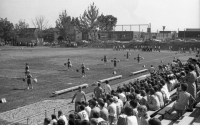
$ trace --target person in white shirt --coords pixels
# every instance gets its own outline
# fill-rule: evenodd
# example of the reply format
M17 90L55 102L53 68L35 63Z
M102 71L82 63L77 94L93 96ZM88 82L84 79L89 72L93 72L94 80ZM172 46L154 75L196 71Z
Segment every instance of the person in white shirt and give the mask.
M85 102L85 110L88 114L88 116L90 116L91 110L90 106L89 108L89 103L87 102Z
M105 86L104 91L106 94L110 94L112 90L110 84L109 86L109 81L106 80L105 83L106 83Z
M86 107L82 105L81 104L80 109L82 111L78 112L78 115L81 119L81 121L85 120L89 121L89 117L88 113L84 110L85 108Z
M108 100L109 107L108 105L108 109L107 107L109 114L109 119L110 125L115 124L116 124L117 120L117 112L116 103L115 105L114 101L112 97Z
M126 100L127 101L126 97L121 88L118 89L119 95L118 93L119 96L119 100L120 98L125 105Z
M66 117L62 112L63 111L58 111L58 119L62 119L65 123L65 125L69 124L68 123L68 121Z
M81 102L82 102L84 96L85 101L86 103L86 98L84 90L83 92L81 87L79 87L77 92L75 93L73 97L72 102L73 103L74 98L76 98L75 101L75 111L78 112L78 103Z
M138 123L137 118L133 112L133 109L130 107L125 107L124 112L127 116L127 124L125 125L138 125Z

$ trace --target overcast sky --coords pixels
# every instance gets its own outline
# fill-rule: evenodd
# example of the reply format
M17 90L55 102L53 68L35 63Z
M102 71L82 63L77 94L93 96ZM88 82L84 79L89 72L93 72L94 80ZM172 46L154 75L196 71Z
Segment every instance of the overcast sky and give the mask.
M94 2L99 9L99 14L103 13L105 15L112 15L118 18L117 24L147 24L151 23L151 27L153 32L162 30L162 26L166 26L166 30L180 30L184 30L184 28L200 28L200 10L199 8L200 4L199 0L0 0L0 17L5 18L7 17L10 22L17 23L21 19L25 20L30 25L28 26L33 27L31 20L38 16L43 15L49 20L49 24L51 27L55 27L55 22L59 15L62 11L66 10L69 15L73 17L80 16L88 6ZM132 30L139 30L139 27L132 27ZM123 29L128 31L131 27L124 27ZM140 28L141 30L146 31L146 26ZM122 28L118 26L116 29L118 30L122 30Z

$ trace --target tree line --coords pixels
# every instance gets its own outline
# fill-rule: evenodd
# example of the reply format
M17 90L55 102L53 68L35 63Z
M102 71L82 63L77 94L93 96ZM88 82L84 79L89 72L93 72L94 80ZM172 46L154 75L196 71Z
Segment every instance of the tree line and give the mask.
M99 8L96 7L94 3L93 3L88 6L88 7L84 12L83 14L78 17L73 17L67 14L66 10L59 14L58 18L55 22L56 24L55 28L59 29L60 33L60 36L65 40L67 40L73 33L74 35L74 28L75 26L77 31L78 29L78 32L82 32L103 31L112 31L116 25L117 22L117 18L112 15L109 15L99 14ZM0 38L4 40L4 41L8 41L14 39L18 37L26 37L30 34L27 34L26 29L29 28L29 24L24 20L20 19L15 25L6 18L5 19L0 17ZM32 19L32 23L37 30L34 33L35 37L38 38L44 38L49 35L48 34L47 30L51 27L50 26L47 19L43 16L38 16L34 18L36 19Z

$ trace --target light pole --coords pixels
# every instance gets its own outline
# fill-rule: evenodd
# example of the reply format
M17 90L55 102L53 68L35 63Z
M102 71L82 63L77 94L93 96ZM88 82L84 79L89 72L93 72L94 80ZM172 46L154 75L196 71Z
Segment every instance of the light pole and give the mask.
M165 26L161 26L163 27L163 41L164 39L164 34Z

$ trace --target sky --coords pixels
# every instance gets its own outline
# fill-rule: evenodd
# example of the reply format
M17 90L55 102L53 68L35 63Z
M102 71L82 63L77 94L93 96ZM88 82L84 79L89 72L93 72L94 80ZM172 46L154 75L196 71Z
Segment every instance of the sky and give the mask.
M29 25L29 27L34 27L32 21L38 16L45 16L49 23L49 27L55 27L55 22L58 18L60 13L65 10L67 11L68 15L74 17L78 17L83 14L90 4L94 3L99 9L99 14L110 15L117 17L117 25L143 24L151 24L151 31L153 32L162 31L162 26L166 26L165 31L174 31L183 30L186 28L200 28L200 0L0 0L0 18L6 18L10 21L15 24L21 19L26 21ZM140 26L132 26L130 30L130 26L124 26L123 30L130 31L139 31L139 27ZM147 31L147 26L141 26L140 31ZM115 30L122 30L122 26L116 26Z

